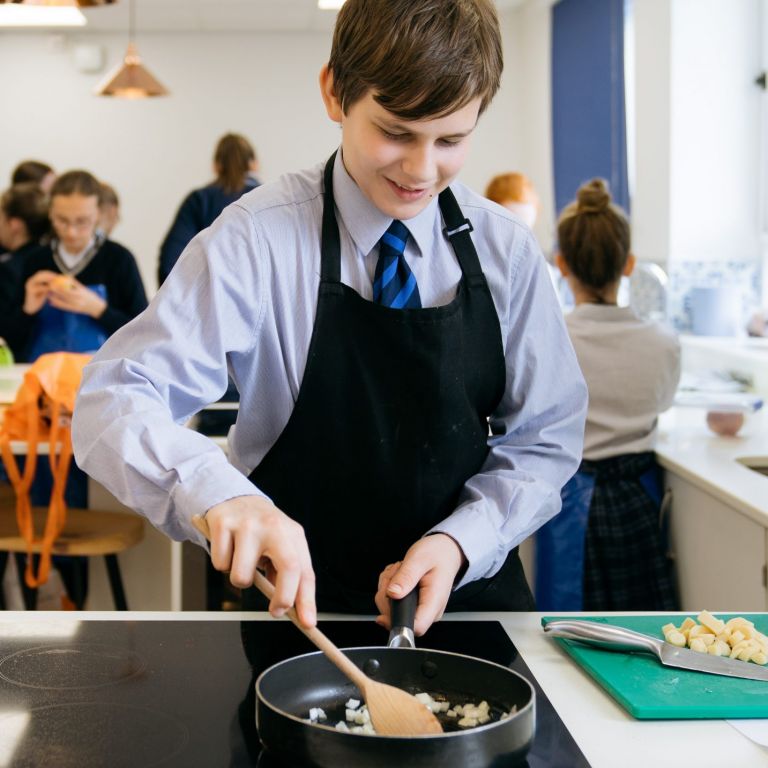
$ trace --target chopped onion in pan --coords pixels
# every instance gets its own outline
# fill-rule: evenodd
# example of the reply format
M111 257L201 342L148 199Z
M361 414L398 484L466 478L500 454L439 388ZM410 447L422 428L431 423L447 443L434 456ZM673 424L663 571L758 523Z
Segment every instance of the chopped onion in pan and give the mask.
M479 705L472 704L458 705L451 707L450 702L437 700L427 693L418 693L414 696L431 711L436 714L443 714L448 718L455 719L460 729L472 728L488 723L491 719L490 707L487 701L481 701ZM366 704L361 706L360 700L350 698L345 705L345 721L339 721L335 725L336 730L350 733L377 734L372 725ZM310 709L308 722L314 724L327 720L327 715L320 707ZM511 711L502 713L499 719L503 721L515 713L517 708L513 707Z

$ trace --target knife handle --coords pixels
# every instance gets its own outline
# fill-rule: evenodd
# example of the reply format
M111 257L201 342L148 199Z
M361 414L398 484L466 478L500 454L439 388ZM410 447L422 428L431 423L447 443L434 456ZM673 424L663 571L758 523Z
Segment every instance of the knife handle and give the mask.
M618 651L637 650L649 652L659 656L663 647L663 642L653 637L624 628L599 622L576 620L558 620L547 623L544 627L544 632L554 637L576 640L608 649Z

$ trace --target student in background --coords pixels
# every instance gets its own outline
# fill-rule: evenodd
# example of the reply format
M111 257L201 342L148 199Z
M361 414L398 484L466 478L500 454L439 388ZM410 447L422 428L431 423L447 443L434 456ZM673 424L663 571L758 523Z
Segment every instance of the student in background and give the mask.
M259 186L259 181L252 175L259 169L255 150L248 140L239 134L230 133L220 137L215 150L213 164L216 179L205 187L192 191L183 201L160 250L158 275L158 283L162 285L186 246L197 233L210 226L224 208L249 191Z
M27 160L18 164L12 173L11 178L11 185L27 182L35 182L48 195L56 179L56 175L53 169L48 165L40 161L32 160Z
M24 182L13 186L0 196L0 246L5 252L0 253L0 337L6 339L15 358L19 359L22 351L15 342L17 336L12 321L14 314L14 303L23 281L24 264L27 254L39 247L40 239L49 231L48 206L48 198L39 186L33 182Z
M76 170L60 176L52 188L49 214L54 235L50 242L31 251L26 257L22 274L23 290L17 300L15 321L22 348L21 361L32 362L43 353L57 351L92 352L99 348L108 336L141 312L147 305L146 295L135 259L126 248L108 239L97 229L102 186L88 171Z
M15 340L20 352L19 361L32 362L44 353L62 351L95 352L111 334L141 312L148 303L135 259L126 248L108 239L97 229L103 185L87 171L74 170L60 176L52 186L49 214L54 235L49 243L32 249L25 257L20 288L13 317ZM87 558L55 558L54 562L69 592L77 579L87 593ZM78 508L87 507L87 476L74 464L67 480L65 499L69 506ZM52 481L49 462L39 459L30 496L33 505L47 505L51 493Z
M516 172L510 172L495 176L489 183L485 192L486 197L513 212L532 230L534 226L540 209L539 198L531 181L524 174Z
M114 228L120 221L119 199L117 194L113 187L101 181L101 201L99 207L99 220L98 229L109 239Z
M509 172L495 176L486 187L485 196L512 212L532 230L536 223L541 206L539 197L530 179L522 173L516 172ZM567 284L549 256L547 256L547 263L548 271L560 303L561 307L573 307L573 299Z
M562 491L563 510L537 533L536 597L538 610L660 610L677 610L676 601L660 518L662 496L661 473L654 456L658 414L671 406L680 375L680 350L677 338L654 323L639 319L630 308L616 306L620 279L632 271L636 258L630 253L630 227L625 213L613 204L605 182L597 178L579 188L576 200L565 208L558 222L559 252L555 258L574 295L576 305L565 321L590 393L582 465Z

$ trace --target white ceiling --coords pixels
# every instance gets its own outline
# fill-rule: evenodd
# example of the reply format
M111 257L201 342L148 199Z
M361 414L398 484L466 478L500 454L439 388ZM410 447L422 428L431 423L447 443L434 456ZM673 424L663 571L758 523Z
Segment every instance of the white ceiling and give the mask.
M318 9L316 0L132 0L135 4L135 24L138 32L299 32L332 30L336 15L335 11L322 11ZM129 0L118 0L115 4L83 9L89 24L77 31L127 31L129 20ZM499 9L510 8L521 4L525 0L495 0Z

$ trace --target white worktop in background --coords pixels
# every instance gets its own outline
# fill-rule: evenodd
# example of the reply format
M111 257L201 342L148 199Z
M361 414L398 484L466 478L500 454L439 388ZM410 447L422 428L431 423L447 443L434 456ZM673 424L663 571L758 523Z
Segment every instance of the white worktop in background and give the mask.
M723 437L715 434L706 426L706 413L705 409L674 407L660 416L656 452L660 464L757 522L768 528L768 477L748 468L738 459L746 459L762 466L768 466L768 407L747 416L744 425L735 437Z
M768 398L768 337L708 337L683 334L679 336L682 350L682 368L685 373L694 373L713 370L730 371L749 377L752 381L751 391Z

